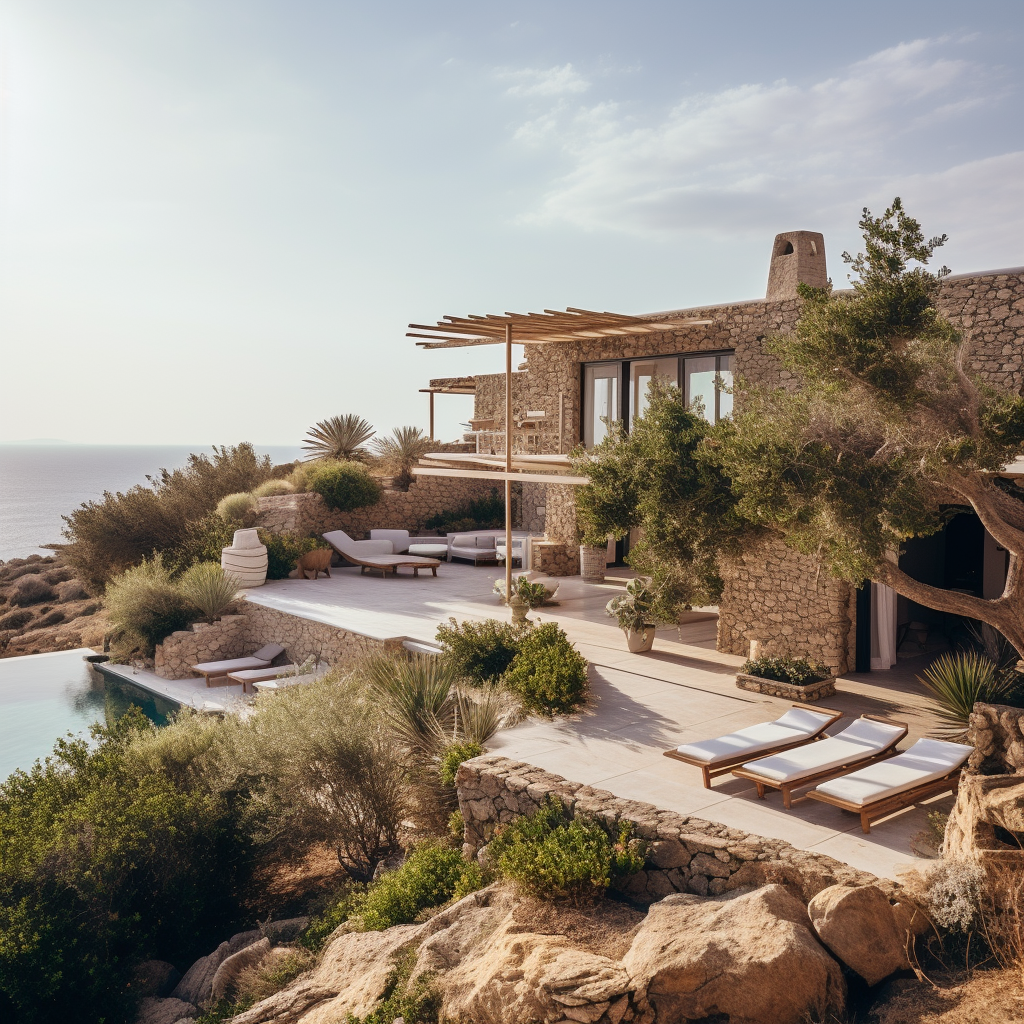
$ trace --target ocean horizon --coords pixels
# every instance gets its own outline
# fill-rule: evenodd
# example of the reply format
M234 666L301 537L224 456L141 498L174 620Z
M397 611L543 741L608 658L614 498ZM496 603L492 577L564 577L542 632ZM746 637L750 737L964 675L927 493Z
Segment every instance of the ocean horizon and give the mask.
M184 466L190 453L212 453L212 445L104 445L72 444L47 439L0 444L0 560L49 553L43 545L63 542L63 517L84 502L100 499L105 491L124 491L138 484L144 484L162 468L173 469ZM301 457L300 445L290 446L255 445L259 455L269 455L275 463L289 462Z

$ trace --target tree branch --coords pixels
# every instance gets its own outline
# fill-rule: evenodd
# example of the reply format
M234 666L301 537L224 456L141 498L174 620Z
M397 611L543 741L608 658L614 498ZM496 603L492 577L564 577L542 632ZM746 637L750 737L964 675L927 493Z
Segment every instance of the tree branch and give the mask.
M893 563L886 560L878 564L875 573L876 581L887 585L903 596L929 608L960 616L975 618L988 623L1001 630L1009 617L1008 610L1003 605L1005 598L989 600L938 588L913 579L901 570Z
M964 475L951 478L948 482L948 486L968 500L977 513L987 531L998 543L1015 555L1024 555L1024 532L1008 523L999 512L1003 501L1013 501L992 485L972 475Z

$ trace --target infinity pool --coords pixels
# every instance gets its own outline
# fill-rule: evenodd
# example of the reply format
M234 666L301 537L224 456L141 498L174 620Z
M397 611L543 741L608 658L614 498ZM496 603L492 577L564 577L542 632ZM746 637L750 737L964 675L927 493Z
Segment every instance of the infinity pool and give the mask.
M89 649L78 649L73 651L0 659L0 781L17 768L27 769L51 752L55 741L68 733L86 734L93 723L111 724L133 704L141 708L148 717L157 724L166 724L174 705L128 683L103 676L82 658L95 652Z

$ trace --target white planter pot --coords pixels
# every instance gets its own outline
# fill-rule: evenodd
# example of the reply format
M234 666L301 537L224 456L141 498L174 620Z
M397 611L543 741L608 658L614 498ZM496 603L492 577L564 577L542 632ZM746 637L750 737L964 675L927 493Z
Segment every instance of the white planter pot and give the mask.
M244 589L263 585L266 580L268 564L267 548L259 541L257 529L235 530L232 545L222 550L221 565L224 571L237 578Z
M596 546L580 545L580 570L582 578L587 581L596 582L603 582L606 573L607 563L607 546Z
M645 630L635 631L631 629L624 631L626 637L628 650L632 653L644 653L648 652L652 649L655 637L655 625L649 625Z

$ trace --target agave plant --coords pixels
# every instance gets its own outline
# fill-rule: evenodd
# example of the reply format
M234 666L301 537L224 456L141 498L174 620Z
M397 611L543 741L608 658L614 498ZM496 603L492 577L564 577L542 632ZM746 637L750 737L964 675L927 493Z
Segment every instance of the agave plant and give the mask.
M306 439L302 446L307 453L307 460L327 458L336 460L363 461L369 456L365 446L374 433L374 429L366 420L354 414L347 414L321 421L308 430Z
M409 426L395 428L391 435L374 439L373 446L376 454L387 467L407 486L411 479L410 471L417 461L434 446L434 442L424 434L420 428Z
M201 562L190 567L182 576L178 585L180 591L204 616L207 622L211 622L223 615L238 597L241 582L215 562Z
M497 683L491 682L476 687L458 688L455 695L456 709L454 734L457 740L466 743L483 745L500 729L518 724L526 716L521 706L504 687Z
M931 693L932 708L943 723L938 732L947 739L962 739L966 734L974 702L1000 703L1011 697L1017 686L1016 672L1004 670L983 654L971 651L943 655L930 665L918 679Z

